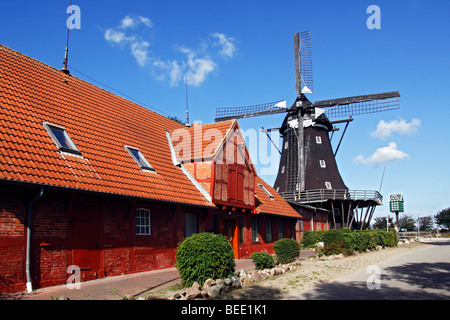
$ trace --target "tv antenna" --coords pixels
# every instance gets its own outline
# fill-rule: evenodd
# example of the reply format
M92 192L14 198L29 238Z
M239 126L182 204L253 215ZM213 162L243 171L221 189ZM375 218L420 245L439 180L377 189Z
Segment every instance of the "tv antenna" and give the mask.
M63 64L63 69L62 67L61 71L66 74L70 74L70 72L67 67L68 65L68 55L69 37L70 29L71 28L67 27L67 40L66 44L65 53ZM72 4L72 0L70 0L70 7Z

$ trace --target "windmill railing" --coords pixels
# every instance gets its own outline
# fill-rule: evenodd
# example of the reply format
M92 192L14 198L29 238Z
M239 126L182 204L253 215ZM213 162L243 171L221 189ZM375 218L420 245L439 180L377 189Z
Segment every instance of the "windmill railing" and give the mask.
M298 202L316 202L332 200L342 200L365 201L374 201L379 204L382 204L383 197L380 193L376 191L364 190L357 190L335 189L315 189L313 190L308 190L297 193L289 192L291 193L283 193L281 194L284 199L293 201Z

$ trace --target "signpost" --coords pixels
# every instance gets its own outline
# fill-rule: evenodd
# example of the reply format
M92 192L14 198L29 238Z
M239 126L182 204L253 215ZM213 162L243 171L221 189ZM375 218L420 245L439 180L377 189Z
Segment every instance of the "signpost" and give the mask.
M399 212L404 212L404 199L402 194L391 194L389 197L389 202L390 212L392 212L396 214L396 228L398 232L398 216Z

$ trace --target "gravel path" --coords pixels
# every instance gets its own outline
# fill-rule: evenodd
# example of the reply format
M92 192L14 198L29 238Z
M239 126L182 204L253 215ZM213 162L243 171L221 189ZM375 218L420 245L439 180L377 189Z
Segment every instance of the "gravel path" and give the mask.
M368 266L378 264L385 261L424 247L427 244L417 243L406 244L408 245L403 244L398 247L382 249L378 251L373 251L333 260L307 259L303 261L301 266L294 271L290 271L282 275L275 276L256 283L252 286L247 288L236 290L223 297L223 299L245 299L256 300L285 299L299 294L315 287L315 286L330 282L346 276L358 271L365 270Z

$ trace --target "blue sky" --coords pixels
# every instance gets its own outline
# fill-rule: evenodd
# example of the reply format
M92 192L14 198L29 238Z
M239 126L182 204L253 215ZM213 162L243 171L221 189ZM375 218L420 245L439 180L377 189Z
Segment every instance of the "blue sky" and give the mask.
M386 166L381 192L384 197L384 205L377 208L375 216L384 216L389 212L388 197L390 193L403 193L405 198L405 213L418 216L432 215L450 205L449 134L446 126L449 116L450 24L448 16L450 5L449 1L423 1L419 0L389 1L379 0L333 1L139 1L72 0L81 10L81 28L70 31L69 68L72 74L102 87L112 88L160 113L184 119L186 100L184 80L187 75L190 121L213 122L216 107L255 105L285 99L290 106L295 98L293 33L311 29L313 57L314 94L307 96L312 101L397 90L401 93L400 110L356 117L348 129L337 156L338 166L347 186L354 190L379 190L383 170ZM57 68L62 68L66 38L69 0L29 1L1 0L0 5L0 43ZM280 125L284 115L238 120L242 129L274 128ZM365 10L372 4L380 7L381 29L369 29L365 23L370 16ZM253 159L260 174L264 167L255 155ZM275 173L261 176L272 185ZM378 125L383 128L384 136L376 135Z

